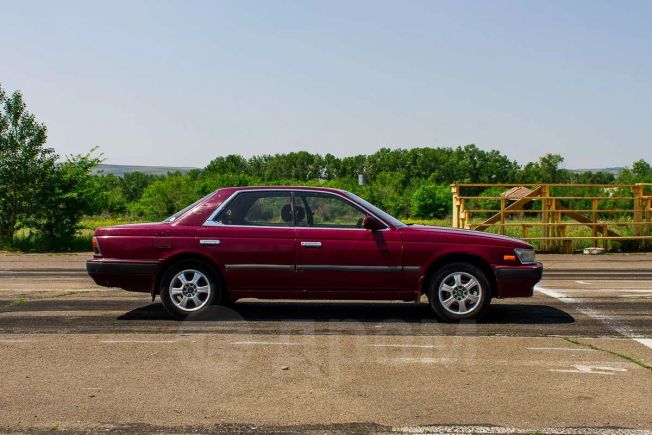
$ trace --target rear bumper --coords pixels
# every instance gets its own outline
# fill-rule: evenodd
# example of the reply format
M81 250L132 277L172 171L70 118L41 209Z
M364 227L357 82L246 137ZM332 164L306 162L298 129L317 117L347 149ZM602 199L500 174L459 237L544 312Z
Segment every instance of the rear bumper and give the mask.
M86 265L87 271L96 284L107 287L116 287L131 291L151 292L154 286L159 269L159 262L145 262L123 261L96 259L92 259L87 261Z
M519 297L532 297L534 286L541 280L543 272L543 266L540 262L535 264L519 266L495 266L494 269L496 277L497 289L496 297L500 298Z

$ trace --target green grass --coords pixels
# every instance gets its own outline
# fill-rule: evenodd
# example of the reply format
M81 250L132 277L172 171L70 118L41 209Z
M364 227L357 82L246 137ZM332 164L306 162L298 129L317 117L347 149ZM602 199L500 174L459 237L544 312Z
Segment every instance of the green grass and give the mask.
M143 220L128 216L119 215L117 216L85 216L80 222L77 233L71 242L64 245L51 246L37 233L29 229L23 229L16 231L11 242L0 246L0 249L12 252L89 252L91 249L91 241L93 232L97 228L132 223L144 222Z
M39 235L27 230L20 230L15 233L11 242L0 246L1 249L12 252L87 252L91 251L91 244L92 232L88 230L83 230L78 232L71 242L64 245L58 245L54 246L46 241Z
M118 215L114 216L103 215L99 216L86 216L81 220L78 233L72 242L66 246L61 246L45 249L43 241L30 231L24 229L16 232L12 243L1 248L11 251L34 252L56 251L63 252L85 252L90 251L92 233L97 228L124 224L146 222L147 220L127 215ZM625 251L644 251L652 249L652 241L622 240L624 241L609 241L610 248ZM424 219L402 218L401 221L407 224L420 224L447 227L451 227L451 219ZM567 226L567 237L592 236L591 228L583 226L574 226ZM605 220L609 229L623 236L633 236L633 225L616 225ZM523 238L522 226L505 226L504 235L519 238ZM573 249L579 249L594 246L593 240L573 240ZM532 225L528 230L528 237L540 237L544 233L541 225ZM519 218L518 222L537 224L541 221L537 218L531 217ZM500 227L493 226L484 231L490 233L500 233ZM541 241L529 241L536 249L541 250ZM479 216L473 223L480 223L483 219ZM602 247L602 241L598 241L598 245ZM572 223L576 221L569 220L564 222ZM515 219L507 222L517 222ZM624 221L623 217L618 220Z
M11 301L7 304L0 306L0 309L7 309L16 306L22 305L28 303L28 302L44 300L53 299L59 298L72 295L83 293L82 291L77 291L71 290L73 291L64 291L60 293L50 294L32 299L29 299L25 297L20 297Z
M146 220L127 215L109 216L101 215L103 216L86 216L81 219L80 223L80 227L82 230L93 231L97 228L125 224L146 222Z
M23 304L28 302L28 299L24 297L19 297L11 302L9 305L10 306L14 306Z
M620 352L612 351L607 349L601 348L592 344L584 343L574 339L566 337L564 337L564 340L576 345L599 351L605 352L618 357L624 359L637 365L648 370L652 370L652 367L637 359L629 356Z
M617 249L623 251L648 251L652 249L652 241L638 240L625 240L619 241L609 240L609 249ZM542 221L534 217L527 217L505 221L508 223L516 223L533 224L528 228L527 237L542 237L544 229L542 225L536 225ZM624 218L616 218L618 222L624 222L627 224L614 224L613 221L606 220L600 221L608 226L608 229L615 232L621 236L632 236L634 228L630 223L632 219L627 220ZM504 232L501 233L500 226L492 226L486 229L486 233L503 234L510 237L521 238L525 237L521 225L509 225L504 227ZM432 225L446 227L451 227L452 221L450 218L444 219L419 219L405 218L400 220L407 224L417 224ZM567 225L566 230L566 237L587 237L592 236L592 231L590 227L579 225ZM589 239L584 239L580 240L573 240L573 249L578 250L589 247L594 246L594 241ZM537 250L541 250L543 243L539 240L528 240ZM471 226L474 226L482 222L485 218L479 217L473 221ZM561 222L569 224L578 222L573 220L568 219ZM602 246L603 241L597 240L597 246Z
M452 221L450 218L442 219L422 219L406 218L402 218L400 221L406 224L412 224L429 225L445 227L451 227Z
M614 216L613 219L603 219L598 222L607 225L608 229L616 233L620 236L634 236L634 227L631 223L631 217L629 218ZM624 251L645 251L652 249L652 242L643 240L608 240L609 248ZM514 217L514 219L507 219L505 223L514 223L533 224L528 228L527 237L542 237L544 234L544 227L540 223L540 218L534 217ZM562 220L561 224L567 224L565 236L569 238L576 237L588 237L592 236L592 231L591 227L581 225L576 221L568 218ZM525 238L522 225L506 225L503 233L498 225L486 228L485 232L496 233L518 238ZM593 246L602 246L603 242L602 240L581 239L572 241L573 248L577 250ZM536 249L541 249L542 241L538 240L528 240ZM477 216L471 224L472 227L482 222L485 217ZM551 225L551 231L555 227ZM620 222L618 225L613 222ZM550 236L554 236L551 232Z
M16 299L15 299L8 303L0 306L0 309L3 309L12 307L24 304L30 301L25 297L20 297Z

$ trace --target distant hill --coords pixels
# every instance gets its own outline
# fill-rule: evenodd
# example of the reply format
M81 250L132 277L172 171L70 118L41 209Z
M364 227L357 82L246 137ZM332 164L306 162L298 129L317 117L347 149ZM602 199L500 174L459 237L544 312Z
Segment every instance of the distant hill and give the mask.
M618 176L622 171L625 168L621 167L607 167L609 168L587 169L569 169L570 172L576 173L593 172L591 173L601 172L613 174L614 176Z
M139 172L151 175L165 175L169 172L177 172L186 173L197 168L187 167L174 167L152 166L140 166L124 165L98 164L94 173L112 174L116 176L121 176L126 173L135 172Z
M147 166L119 165L105 164L98 164L94 173L114 174L112 175L121 176L126 173L135 172L139 172L152 175L165 175L170 172L176 172L185 173L198 168L188 167ZM569 171L573 173L596 172L603 172L612 174L618 176L622 171L624 167L607 167L609 168L585 169L569 169Z

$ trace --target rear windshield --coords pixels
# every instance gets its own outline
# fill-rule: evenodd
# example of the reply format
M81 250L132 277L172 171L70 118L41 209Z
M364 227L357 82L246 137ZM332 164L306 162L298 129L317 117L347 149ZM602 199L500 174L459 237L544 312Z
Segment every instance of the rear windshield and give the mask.
M215 193L216 192L212 192L198 200L179 211L174 214L163 221L164 222L173 222L191 210L205 201Z

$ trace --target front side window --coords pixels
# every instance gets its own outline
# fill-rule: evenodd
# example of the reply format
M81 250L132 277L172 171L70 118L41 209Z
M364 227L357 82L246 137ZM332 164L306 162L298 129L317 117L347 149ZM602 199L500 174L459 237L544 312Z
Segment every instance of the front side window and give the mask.
M225 225L268 226L277 226L281 227L293 225L292 218L291 196L290 192L258 191L243 192L236 195L218 215L215 219L217 223Z
M354 194L350 192L344 192L346 195L355 201L360 203L366 208L376 215L397 228L402 228L408 226L397 219L381 209L377 207L365 200Z
M301 227L349 228L363 228L363 223L366 213L361 209L347 201L334 195L316 192L295 192L295 204L296 226Z

